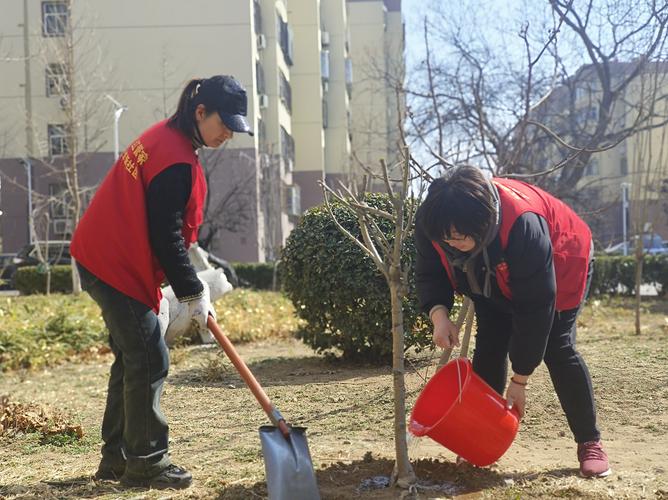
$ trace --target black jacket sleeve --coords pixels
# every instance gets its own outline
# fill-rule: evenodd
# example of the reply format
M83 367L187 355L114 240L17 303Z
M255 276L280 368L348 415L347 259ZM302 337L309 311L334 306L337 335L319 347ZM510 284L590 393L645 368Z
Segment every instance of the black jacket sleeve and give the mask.
M446 272L441 262L440 257L421 227L419 211L417 212L415 232L415 243L417 251L415 277L420 309L428 314L435 305L445 305L451 312L454 301L454 291Z
M153 250L177 298L182 301L200 297L203 292L203 286L190 262L186 245L182 232L185 209L191 194L192 183L191 174L191 166L187 164L174 164L161 172L152 179L148 187L146 197L148 219L149 239Z
M513 330L510 341L509 354L513 371L521 375L530 375L543 359L554 316L556 297L556 281L553 263L552 246L546 221L541 217L533 213L525 213L516 220L510 232L507 246L504 252L510 275L509 285L512 293L512 314Z

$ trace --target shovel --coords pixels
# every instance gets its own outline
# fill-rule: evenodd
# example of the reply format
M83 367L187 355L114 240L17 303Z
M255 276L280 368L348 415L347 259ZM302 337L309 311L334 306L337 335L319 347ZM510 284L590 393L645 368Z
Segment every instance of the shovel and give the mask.
M209 315L207 326L239 373L273 424L260 427L259 431L264 459L269 500L320 500L318 488L305 434L305 428L289 426L279 411L275 408L266 394L213 317Z

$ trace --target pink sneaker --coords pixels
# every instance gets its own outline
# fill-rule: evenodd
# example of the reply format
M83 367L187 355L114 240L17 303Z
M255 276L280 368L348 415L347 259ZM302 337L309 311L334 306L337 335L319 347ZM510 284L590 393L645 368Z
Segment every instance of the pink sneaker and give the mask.
M578 444L578 448L577 453L580 464L580 472L582 476L587 478L608 476L611 472L607 455L603 449L601 441L597 440Z

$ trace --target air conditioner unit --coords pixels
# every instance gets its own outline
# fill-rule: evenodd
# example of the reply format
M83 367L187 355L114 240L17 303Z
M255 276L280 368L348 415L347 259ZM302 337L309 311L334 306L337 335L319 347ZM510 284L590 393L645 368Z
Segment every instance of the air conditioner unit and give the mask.
M330 36L328 31L322 31L321 34L321 45L324 47L329 46L330 42Z
M72 230L72 224L71 220L67 219L55 219L51 221L52 227L52 232L56 235L62 235L71 234Z
M263 109L267 108L269 104L269 100L268 95L264 94L261 94L258 96L259 106L262 110Z
M267 45L267 40L265 35L263 34L258 34L257 37L257 48L258 50L262 50L266 49Z

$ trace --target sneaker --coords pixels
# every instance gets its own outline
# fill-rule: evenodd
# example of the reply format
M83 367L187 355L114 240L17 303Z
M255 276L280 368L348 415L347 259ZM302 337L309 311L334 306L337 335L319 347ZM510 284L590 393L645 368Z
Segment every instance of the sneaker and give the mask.
M137 487L159 489L181 489L188 488L192 482L192 474L183 468L171 464L155 476L148 478L134 478L125 473L120 479L121 484L127 487Z
M125 472L125 463L112 466L107 465L101 462L96 472L93 476L95 480L113 480L111 481L119 480Z
M608 476L611 472L607 455L603 449L601 440L578 443L578 448L577 453L580 464L580 472L583 477L591 478L596 477L603 477Z

